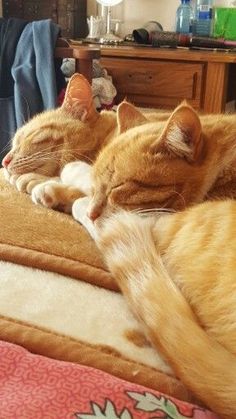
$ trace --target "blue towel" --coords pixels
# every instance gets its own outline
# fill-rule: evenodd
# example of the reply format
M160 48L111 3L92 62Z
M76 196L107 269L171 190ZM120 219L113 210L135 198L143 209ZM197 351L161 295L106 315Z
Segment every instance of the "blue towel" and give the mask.
M27 22L23 20L12 18L8 19L0 18L0 158L6 154L9 140L15 132L16 127L16 123L14 101L14 81L11 74L12 65L14 61L17 45L22 32Z
M55 44L60 31L59 26L49 20L35 21L27 24L24 28L18 41L15 53L14 61L11 68L11 72L13 79L14 88L12 97L0 96L0 159L4 156L10 147L9 143L16 130L36 114L45 110L57 107L57 89L55 68L54 55Z
M12 77L11 72L12 65L14 61L17 45L22 32L27 23L27 22L21 19L13 18L8 19L0 18L0 98L8 98L13 96L14 86L14 81Z
M55 108L57 104L57 93L56 78L54 60L54 50L57 38L59 34L60 28L49 19L48 20L36 21L28 24L23 31L18 44L12 69L12 75L15 82L14 89L14 93L15 109L17 128L21 126L34 115L44 110Z

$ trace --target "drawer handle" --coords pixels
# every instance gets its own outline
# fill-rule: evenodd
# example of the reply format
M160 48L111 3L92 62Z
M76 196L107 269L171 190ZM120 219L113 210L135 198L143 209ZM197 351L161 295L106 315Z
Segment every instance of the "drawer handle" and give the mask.
M151 82L153 80L153 76L152 74L144 73L129 73L128 76L128 78L134 82Z

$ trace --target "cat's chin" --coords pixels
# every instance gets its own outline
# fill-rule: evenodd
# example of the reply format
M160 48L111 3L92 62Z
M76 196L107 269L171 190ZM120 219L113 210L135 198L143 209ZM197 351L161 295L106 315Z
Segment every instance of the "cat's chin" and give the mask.
M10 174L6 168L3 168L3 172L4 176L7 181L10 181Z
M72 215L74 219L84 226L92 238L96 241L98 237L97 235L97 231L95 225L89 218L87 215L87 209L91 198L85 197L77 199L73 204L72 209Z

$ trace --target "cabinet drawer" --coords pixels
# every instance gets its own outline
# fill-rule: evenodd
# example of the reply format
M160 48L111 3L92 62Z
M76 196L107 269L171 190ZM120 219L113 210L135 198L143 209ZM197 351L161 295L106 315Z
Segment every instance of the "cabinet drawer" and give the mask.
M204 64L193 62L193 63L170 61L159 61L140 59L111 58L103 57L102 64L113 78L113 82L116 87L118 92L117 99L119 101L126 97L129 100L138 105L144 106L147 105L151 106L172 107L179 103L182 99L187 99L194 107L199 108L201 104L201 95L203 75Z

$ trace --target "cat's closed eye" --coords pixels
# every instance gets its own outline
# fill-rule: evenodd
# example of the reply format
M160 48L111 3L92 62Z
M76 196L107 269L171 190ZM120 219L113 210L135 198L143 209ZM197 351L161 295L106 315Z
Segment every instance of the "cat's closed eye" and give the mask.
M140 188L150 189L157 190L163 193L164 192L168 192L171 190L175 189L179 189L181 185L180 183L178 184L168 183L170 184L159 184L159 183L155 181L151 183L152 182L145 182L138 180L133 180L132 182Z
M140 206L149 204L151 206L161 205L169 200L175 193L173 186L171 187L165 185L158 187L149 184L145 184L138 182L127 182L116 187L112 188L111 192L108 197L109 202L112 204L118 204L122 206L129 205L136 205Z

